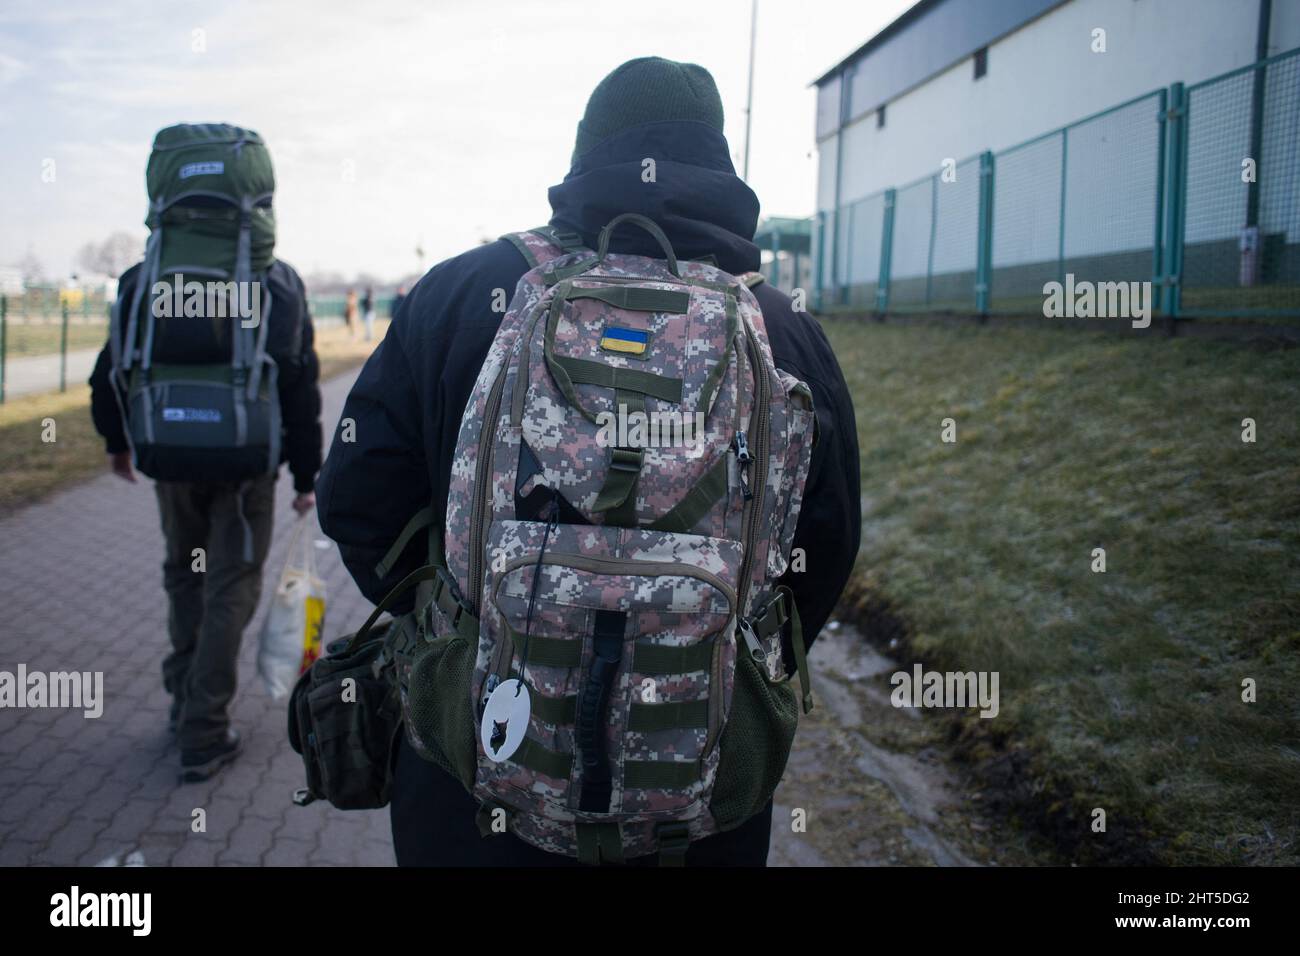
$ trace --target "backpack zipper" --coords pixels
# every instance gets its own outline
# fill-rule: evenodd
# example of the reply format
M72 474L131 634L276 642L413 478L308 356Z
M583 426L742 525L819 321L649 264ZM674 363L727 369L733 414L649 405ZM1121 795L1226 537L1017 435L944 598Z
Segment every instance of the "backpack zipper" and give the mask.
M469 569L469 592L466 598L475 609L476 617L483 617L478 595L482 586L484 537L486 529L486 513L492 489L484 486L489 473L502 392L509 363L503 359L502 366L489 393L479 443L479 451L476 463L474 504L471 514Z
M761 516L769 468L770 420L770 386L769 369L765 363L755 335L747 320L743 320L749 345L756 388L755 409L751 421L751 434L747 442L741 444L739 432L737 438L738 459L741 446L747 453L749 444L755 448L753 465L754 469L749 491L751 496L745 506L748 510L743 521L743 540L745 550L738 587L737 615L743 620L751 581L753 558L757 543L757 527Z

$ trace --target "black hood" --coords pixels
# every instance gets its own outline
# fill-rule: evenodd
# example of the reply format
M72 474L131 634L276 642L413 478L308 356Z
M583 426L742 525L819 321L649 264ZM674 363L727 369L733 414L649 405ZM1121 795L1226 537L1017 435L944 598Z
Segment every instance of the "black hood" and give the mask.
M553 213L551 225L579 232L586 244L594 249L600 229L618 215L632 211L651 218L666 232L679 259L696 259L713 256L720 268L735 275L760 268L759 248L751 241L757 226L759 203L753 191L735 174L725 137L707 124L691 121L649 123L620 132L578 157L564 181L548 190ZM658 243L640 228L622 225L610 243L615 252L662 257ZM643 182L643 161L648 158L655 160L655 182Z

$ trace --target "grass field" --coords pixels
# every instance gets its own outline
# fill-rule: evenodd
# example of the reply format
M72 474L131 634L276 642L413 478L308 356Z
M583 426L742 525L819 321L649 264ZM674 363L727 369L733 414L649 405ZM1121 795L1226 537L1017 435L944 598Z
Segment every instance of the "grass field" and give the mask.
M863 479L864 544L849 602L875 636L899 638L898 654L937 670L992 670L1001 674L1001 713L991 721L962 716L951 727L973 776L1003 791L1001 811L1049 837L1065 858L1082 862L1300 863L1300 389L1300 352L1175 338L1115 339L1099 334L1011 328L906 326L829 319L825 325L856 399ZM941 442L941 420L956 421L956 443ZM1094 808L1106 810L1107 832L1092 832ZM1244 418L1255 419L1258 440L1242 442ZM1094 548L1105 548L1106 572L1092 571ZM1257 702L1243 702L1245 680L1256 683Z
M5 331L5 355L11 359L38 355L59 353L63 344L61 323L56 320L51 322L7 323ZM102 346L107 336L108 324L106 320L86 321L76 318L69 321L67 332L67 347L69 351Z
M89 411L90 388L82 384L66 392L20 397L0 405L0 516L46 496L68 484L102 472L106 467L103 442L94 430ZM317 348L323 380L362 363L386 331L387 321L377 322L375 341L350 340L344 326L317 328ZM54 419L55 442L44 442L42 438L46 419Z

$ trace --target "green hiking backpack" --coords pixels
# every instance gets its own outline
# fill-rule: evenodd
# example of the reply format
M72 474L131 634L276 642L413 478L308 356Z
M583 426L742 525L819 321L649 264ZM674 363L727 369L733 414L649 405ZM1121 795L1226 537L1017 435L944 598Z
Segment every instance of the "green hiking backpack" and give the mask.
M274 471L279 464L281 425L276 365L265 351L272 302L265 274L274 261L275 222L271 204L275 181L269 154L258 133L228 124L182 124L162 129L155 137L147 171L149 237L145 258L128 304L119 299L113 307L110 341L115 376L127 399L128 430L137 469L157 480L239 482ZM192 321L229 322L230 363L154 364L155 340L159 322ZM154 291L165 276L167 292Z

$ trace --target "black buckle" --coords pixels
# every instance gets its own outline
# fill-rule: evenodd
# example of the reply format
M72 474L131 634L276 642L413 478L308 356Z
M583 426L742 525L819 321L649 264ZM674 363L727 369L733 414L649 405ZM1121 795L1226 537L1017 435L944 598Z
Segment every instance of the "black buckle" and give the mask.
M467 606L457 597L457 587L454 579L446 568L440 566L436 571L429 602L426 606L426 629L431 635L434 630L430 610L435 606L444 614L454 632L458 630L462 616L467 613Z
M551 227L551 234L555 244L563 249L567 245L582 245L582 237L578 232Z
M785 626L790 621L790 614L785 605L786 591L777 591L773 598L763 605L757 613L752 616L751 623L756 631L765 637L772 633L778 633L783 634ZM767 630L769 614L777 614L775 626L772 630Z
M678 821L658 824L654 832L659 846L659 858L661 866L683 866L690 842L689 835L689 824Z

